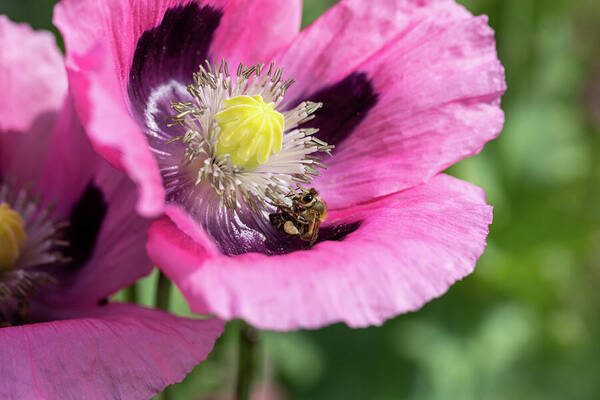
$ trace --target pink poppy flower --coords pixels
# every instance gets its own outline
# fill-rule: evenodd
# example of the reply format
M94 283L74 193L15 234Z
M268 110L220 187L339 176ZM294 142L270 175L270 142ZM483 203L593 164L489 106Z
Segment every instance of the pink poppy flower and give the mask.
M180 380L199 362L205 359L223 328L222 322L215 320L192 320L133 305L108 303L106 298L152 270L145 251L146 233L149 221L130 212L136 201L136 188L123 173L115 170L95 154L67 98L67 78L62 57L50 32L33 32L29 26L13 23L0 15L0 89L2 93L0 108L0 352L4 360L0 365L0 398L8 399L148 398L160 392L166 386Z
M475 17L452 0L344 0L305 30L299 33L301 2L273 0L202 1L198 0L122 1L64 0L56 6L55 22L65 37L70 82L77 107L98 152L128 173L139 187L138 211L144 215L166 214L150 227L148 248L151 259L178 285L196 313L214 313L225 319L242 318L263 329L316 328L339 320L355 327L380 324L386 319L417 308L445 292L452 283L470 273L484 248L492 213L481 189L439 173L457 161L480 151L485 143L498 135L504 122L499 99L505 89L504 71L496 55L494 37L485 17ZM296 198L292 209L293 190L297 182L316 189L330 211L314 239L314 216L324 220L324 211L300 216L315 200Z

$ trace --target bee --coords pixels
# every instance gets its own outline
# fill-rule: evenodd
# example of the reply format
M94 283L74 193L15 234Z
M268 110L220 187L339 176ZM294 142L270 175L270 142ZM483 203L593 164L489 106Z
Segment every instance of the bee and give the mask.
M313 187L307 190L301 189L301 193L293 192L288 196L292 198L292 203L291 207L282 203L275 204L277 211L269 215L269 219L272 225L280 231L289 235L298 236L304 241L309 242L308 246L312 246L317 239L320 225L321 222L325 221L327 214L327 208L325 203L322 199L318 197L318 193Z

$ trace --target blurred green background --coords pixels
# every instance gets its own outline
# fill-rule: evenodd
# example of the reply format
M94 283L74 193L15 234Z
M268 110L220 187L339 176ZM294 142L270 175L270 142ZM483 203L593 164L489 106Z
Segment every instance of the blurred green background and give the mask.
M487 14L497 34L499 56L507 71L508 90L502 101L507 120L503 133L479 155L453 166L449 172L479 185L487 191L489 201L496 209L487 249L473 274L452 287L450 291L418 312L397 317L381 327L355 330L339 324L313 332L262 333L262 380L284 399L412 399L416 400L477 399L600 399L600 94L600 0L462 0L463 4L474 14ZM210 393L228 396L235 374L237 323L231 323L211 356L182 383L173 387L172 399L199 399ZM52 0L0 0L0 12L18 21L26 21L38 28L51 29ZM328 0L304 0L304 27L336 2ZM150 305L156 279L156 273L137 285L139 302ZM188 314L185 303L176 291L172 295L172 310L181 314ZM126 299L125 292L116 297Z

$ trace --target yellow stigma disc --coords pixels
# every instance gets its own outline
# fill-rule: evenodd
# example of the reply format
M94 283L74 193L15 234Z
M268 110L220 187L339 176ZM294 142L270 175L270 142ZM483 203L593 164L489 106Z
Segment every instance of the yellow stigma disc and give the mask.
M9 207L5 202L0 205L0 271L10 269L12 268L19 256L21 249L25 242L26 235L23 221L19 214Z
M252 96L243 95L224 100L225 108L214 116L220 128L217 149L217 155L229 154L233 162L236 166L251 170L267 161L271 155L276 154L281 150L284 126L284 116L274 109L274 103L265 103L260 95Z

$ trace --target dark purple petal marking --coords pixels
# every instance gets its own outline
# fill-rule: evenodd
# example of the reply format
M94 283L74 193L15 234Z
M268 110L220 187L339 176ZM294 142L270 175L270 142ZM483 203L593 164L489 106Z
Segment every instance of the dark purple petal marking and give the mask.
M323 108L315 113L316 117L302 126L304 127L319 128L319 132L315 136L329 144L337 146L352 133L368 114L371 109L377 104L379 95L375 91L366 73L360 72L354 72L335 84L325 87L314 93L301 99L310 101L323 103Z
M138 116L142 115L145 108L146 102L153 89L173 79L183 84L191 83L193 73L197 71L200 64L204 63L208 56L209 49L215 32L220 22L223 12L208 6L201 7L195 3L190 3L168 9L165 13L160 25L143 33L137 43L129 76L128 89L129 98Z
M271 225L269 221L249 211L244 215L238 212L238 218L224 219L207 227L208 232L216 243L223 254L231 256L252 252L262 253L268 255L282 255L297 251L309 249L308 243L295 236L288 235L278 231ZM360 220L353 223L322 227L319 231L318 238L315 244L325 241L341 241L349 234L357 230L360 225ZM225 213L232 214L232 210L224 209Z
M343 240L346 236L360 228L361 221L357 221L351 223L343 224L332 226L323 227L319 230L319 234L316 243L324 241L339 241Z
M100 189L90 183L82 196L72 210L69 219L70 225L64 230L64 239L69 242L69 246L63 251L63 255L74 260L65 267L71 271L84 265L91 257L105 216L108 210L108 206Z
M280 255L307 249L307 243L296 236L291 236L279 231L271 225L268 216L263 213L253 211L243 204L234 210L220 205L220 198L209 184L197 187L200 191L195 190L193 186L184 185L177 191L172 191L166 201L182 205L202 226L224 255L233 256L253 252L261 253L269 255ZM345 236L359 228L360 221L351 223L329 226L323 226L319 231L317 242L328 240L343 240Z

